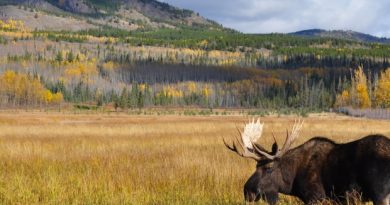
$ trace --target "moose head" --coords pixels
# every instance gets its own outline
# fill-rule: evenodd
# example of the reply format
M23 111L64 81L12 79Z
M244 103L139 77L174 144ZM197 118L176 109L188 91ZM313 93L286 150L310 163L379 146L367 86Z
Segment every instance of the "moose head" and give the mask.
M223 140L226 147L237 154L242 157L254 159L257 163L256 170L253 175L249 178L244 187L244 192L245 200L249 202L257 201L262 199L271 204L275 204L278 199L278 193L283 191L287 187L292 185L285 181L286 171L281 161L286 153L288 152L296 138L299 136L299 133L303 125L303 121L296 121L290 133L287 131L286 139L281 149L280 150L274 136L274 143L270 152L265 149L260 145L255 143L261 138L264 124L260 123L260 119L254 120L255 119L245 125L243 132L239 131L241 137L237 136L235 141L230 145Z

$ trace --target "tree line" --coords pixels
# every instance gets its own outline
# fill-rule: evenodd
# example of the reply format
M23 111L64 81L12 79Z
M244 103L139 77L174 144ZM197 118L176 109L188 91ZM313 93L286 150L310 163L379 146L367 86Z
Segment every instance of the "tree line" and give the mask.
M390 69L374 72L360 67L356 69L336 68L301 68L293 70L283 69L266 70L262 69L231 67L208 67L176 65L163 65L149 63L121 64L111 61L101 63L86 59L60 64L52 64L44 66L33 64L29 65L15 64L12 70L5 68L0 77L0 84L1 106L6 107L30 107L59 105L61 102L89 104L100 106L112 106L117 109L131 109L154 106L194 106L212 108L232 108L236 107L247 108L273 109L286 108L314 110L318 111L336 107L350 106L360 108L368 108L372 107L385 108L390 108L389 84L390 80Z

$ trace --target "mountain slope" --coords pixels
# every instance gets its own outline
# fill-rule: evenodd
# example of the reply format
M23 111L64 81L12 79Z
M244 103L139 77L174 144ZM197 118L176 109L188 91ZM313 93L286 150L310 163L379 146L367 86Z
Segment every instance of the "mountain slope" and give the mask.
M66 21L66 19L78 19L83 24L88 23L87 28L103 26L107 25L113 27L128 30L133 30L141 28L173 28L180 25L210 27L214 28L221 27L214 22L203 17L190 10L177 8L165 3L159 2L155 0L113 0L109 1L103 0L0 0L0 4L4 8L0 8L0 19L10 18L32 22L29 26L33 29L37 28L40 29L44 28L49 29L58 30L58 25L53 27L52 24L56 25L59 22L44 21L38 18L40 16L54 16L62 18L62 21ZM79 30L65 27L62 30ZM24 11L29 11L35 14L29 15ZM35 19L28 19L32 16L35 16Z
M374 43L383 43L390 44L390 39L386 38L382 38L376 37L371 35L353 31L333 30L329 31L321 29L312 29L308 30L304 30L292 33L289 34L298 36L307 37L322 37L333 38L349 40L365 42Z

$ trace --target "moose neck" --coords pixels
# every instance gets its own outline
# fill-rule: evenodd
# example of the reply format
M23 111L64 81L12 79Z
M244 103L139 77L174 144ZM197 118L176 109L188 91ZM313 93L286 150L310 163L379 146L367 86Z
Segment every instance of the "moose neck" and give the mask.
M338 146L334 142L324 138L314 138L295 148L288 151L280 160L279 166L281 171L282 179L279 192L285 194L293 195L298 193L293 193L296 185L305 183L301 181L301 176L296 175L299 173L311 172L311 176L316 176L320 173L316 173L321 169L310 169L310 167L320 167L320 163L326 161L329 152L336 146ZM315 160L312 159L315 158Z
M298 167L297 165L299 162L299 158L294 157L294 153L291 151L284 156L280 159L280 167L282 178L280 182L279 191L280 193L287 194L291 194L292 188L293 188L293 184L297 171Z

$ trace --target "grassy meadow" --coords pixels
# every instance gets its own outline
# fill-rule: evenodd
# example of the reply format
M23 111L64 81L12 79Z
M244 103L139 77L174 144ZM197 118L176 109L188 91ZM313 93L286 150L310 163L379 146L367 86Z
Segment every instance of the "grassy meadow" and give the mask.
M240 127L250 118L245 116L134 116L122 114L80 114L9 112L0 112L0 204L243 204L243 185L255 168L255 161L243 159L228 151L222 143L222 137L229 139L237 134L236 126ZM364 136L368 134L379 133L390 136L390 121L383 121L352 118L330 114L316 114L306 118L302 134L295 146L314 136L327 136L339 142L347 142ZM266 123L264 137L261 142L269 148L272 142L271 131L275 132L279 143L283 142L286 129L292 127L295 117L262 117ZM299 204L294 198L282 196L281 204Z

